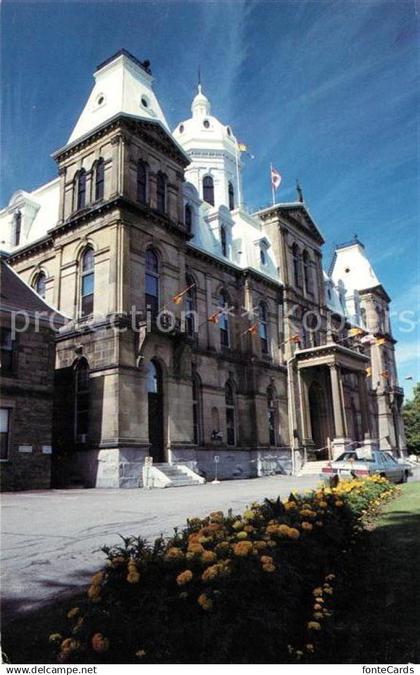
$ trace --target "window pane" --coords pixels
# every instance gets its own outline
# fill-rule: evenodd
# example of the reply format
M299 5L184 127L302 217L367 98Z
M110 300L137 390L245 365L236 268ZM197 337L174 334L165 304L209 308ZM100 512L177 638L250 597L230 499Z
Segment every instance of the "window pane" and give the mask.
M10 412L8 408L0 408L0 432L3 433L7 433L9 429L9 412Z
M146 270L156 273L158 273L158 258L156 254L150 249L148 249L146 253Z
M87 295L82 297L82 315L85 316L93 313L93 294L89 295Z
M82 268L83 272L86 272L92 270L94 266L94 254L93 250L89 248L84 253L82 257Z
M145 281L146 290L146 294L152 296L157 297L158 295L158 278L155 276L148 274L146 274Z
M82 296L90 295L93 294L94 288L94 277L93 273L91 273L84 276L83 275L82 282Z

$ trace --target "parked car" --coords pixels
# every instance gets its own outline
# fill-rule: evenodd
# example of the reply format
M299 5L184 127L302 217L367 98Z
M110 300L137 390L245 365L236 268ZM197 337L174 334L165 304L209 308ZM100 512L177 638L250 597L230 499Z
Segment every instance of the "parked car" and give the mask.
M346 451L335 460L331 461L322 470L322 478L330 478L337 476L341 478L349 477L365 477L369 475L378 474L384 476L393 483L405 483L411 472L408 466L404 463L400 463L393 457L384 451L372 451L368 452L355 449L357 450Z

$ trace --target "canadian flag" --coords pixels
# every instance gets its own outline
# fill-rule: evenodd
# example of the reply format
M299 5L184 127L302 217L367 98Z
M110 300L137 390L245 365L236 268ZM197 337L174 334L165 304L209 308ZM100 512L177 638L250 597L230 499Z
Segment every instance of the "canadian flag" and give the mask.
M274 167L271 167L271 180L273 189L277 190L280 186L282 180L282 176L280 174Z

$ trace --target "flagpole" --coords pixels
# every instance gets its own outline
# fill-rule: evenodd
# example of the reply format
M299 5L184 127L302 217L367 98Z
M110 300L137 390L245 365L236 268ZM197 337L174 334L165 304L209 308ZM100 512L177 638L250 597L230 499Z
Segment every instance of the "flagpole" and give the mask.
M275 194L273 182L273 166L271 162L270 165L270 176L272 195L272 203L274 207L275 201Z
M237 185L237 208L241 207L241 196L240 185L239 164L239 146L237 138L235 138L236 144L236 163Z

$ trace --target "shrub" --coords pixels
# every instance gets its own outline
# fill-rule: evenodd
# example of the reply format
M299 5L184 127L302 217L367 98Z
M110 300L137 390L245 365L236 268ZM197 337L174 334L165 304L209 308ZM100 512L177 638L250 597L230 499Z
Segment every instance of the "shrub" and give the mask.
M293 662L316 652L333 618L330 607L334 590L332 582L343 561L343 555L355 542L363 520L371 515L396 490L382 477L340 483L336 488L324 487L304 495L291 494L289 499L254 504L240 516L215 512L204 519L193 518L169 540L159 539L151 545L139 537L123 538L122 546L104 547L108 566L93 576L85 602L68 610L69 632L65 635L51 635L50 640L59 661L119 663L278 663Z

